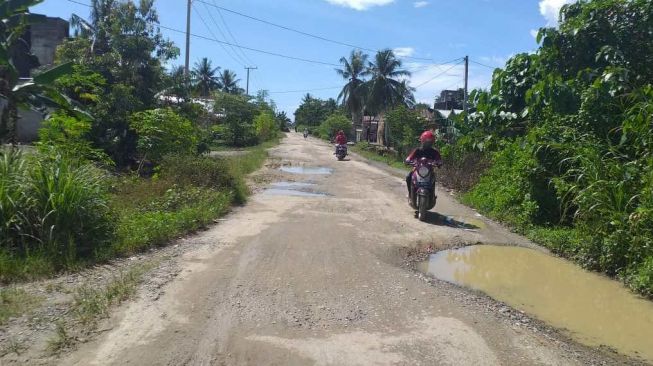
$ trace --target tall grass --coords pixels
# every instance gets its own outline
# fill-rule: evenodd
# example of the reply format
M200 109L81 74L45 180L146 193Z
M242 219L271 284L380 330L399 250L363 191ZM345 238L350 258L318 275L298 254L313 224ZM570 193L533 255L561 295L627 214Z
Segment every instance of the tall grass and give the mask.
M56 154L51 155L39 154L27 157L13 150L0 151L0 225L2 232L0 240L0 282L15 277L28 277L72 266L79 261L92 258L96 250L108 244L113 235L113 222L107 206L106 188L102 181L103 177L100 171L91 166L68 159Z

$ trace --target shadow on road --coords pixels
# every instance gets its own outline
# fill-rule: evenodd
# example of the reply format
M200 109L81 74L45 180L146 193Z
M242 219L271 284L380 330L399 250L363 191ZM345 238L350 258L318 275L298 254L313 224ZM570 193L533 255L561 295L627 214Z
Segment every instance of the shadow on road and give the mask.
M434 225L442 226L446 226L454 228L472 230L480 229L480 227L472 224L457 220L451 217L440 214L436 212L426 212L426 218L424 222Z

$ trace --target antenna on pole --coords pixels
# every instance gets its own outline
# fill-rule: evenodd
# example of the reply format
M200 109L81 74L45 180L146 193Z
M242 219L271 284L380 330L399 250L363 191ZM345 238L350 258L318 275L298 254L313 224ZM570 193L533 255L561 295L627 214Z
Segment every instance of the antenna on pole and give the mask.
M245 67L245 68L247 71L247 76L246 91L246 95L250 96L249 95L249 86L250 74L250 70L256 70L259 68L255 67Z
M185 56L185 65L184 72L187 77L190 72L190 52L191 20L191 16L192 0L187 0L187 16L186 33Z

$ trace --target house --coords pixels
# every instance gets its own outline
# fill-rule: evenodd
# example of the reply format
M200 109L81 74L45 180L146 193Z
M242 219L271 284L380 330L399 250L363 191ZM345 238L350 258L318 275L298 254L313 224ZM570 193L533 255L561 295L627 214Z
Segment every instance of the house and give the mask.
M362 120L362 124L360 138L357 137L357 141L365 141L374 143L377 142L377 134L379 121L380 121L378 116L363 116ZM357 130L357 134L358 136L358 128Z
M54 63L56 49L69 35L69 23L60 18L47 17L44 22L30 25L23 36L25 43L21 43L15 47L29 47L30 53L38 58L38 63L35 63L33 57L15 57L14 62L19 74L20 79L19 84L31 81L32 71L37 68L50 68ZM38 138L38 131L48 111L41 111L19 108L18 113L18 119L16 129L16 138L19 143L30 143L34 141ZM24 54L27 49L23 49L22 52L17 52L17 54Z
M437 110L442 110L463 109L464 100L465 96L464 89L460 89L456 90L445 90L441 91L440 96L435 98L434 108Z
M44 22L33 24L28 27L23 36L25 43L22 47L29 47L29 51L38 59L38 64L34 64L33 61L27 58L17 58L15 64L21 78L31 78L32 70L38 67L47 68L54 64L56 49L63 41L69 37L69 23L61 18L51 17L47 17Z

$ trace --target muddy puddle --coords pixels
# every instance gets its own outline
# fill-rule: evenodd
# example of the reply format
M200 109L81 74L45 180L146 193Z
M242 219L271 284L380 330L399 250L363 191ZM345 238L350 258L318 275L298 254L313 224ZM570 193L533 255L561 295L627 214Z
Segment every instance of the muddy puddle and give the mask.
M484 292L492 297L564 331L582 343L592 346L606 345L624 354L642 358L653 363L653 303L637 297L619 283L596 274L588 272L569 262L538 251L525 248L483 245L444 251L431 255L429 261L419 264L419 270L446 281Z
M278 169L284 172L293 174L314 175L327 175L332 174L332 169L323 167L313 167L291 166L283 166Z
M318 192L313 189L317 186L313 183L303 182L275 182L270 185L270 188L264 189L264 195L284 196L307 197L325 197L329 195L322 192Z

